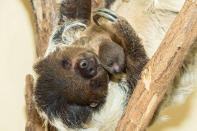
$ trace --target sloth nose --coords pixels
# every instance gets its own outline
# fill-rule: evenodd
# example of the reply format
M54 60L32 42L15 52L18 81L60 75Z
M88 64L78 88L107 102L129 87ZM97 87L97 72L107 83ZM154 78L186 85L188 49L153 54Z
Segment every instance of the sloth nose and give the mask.
M84 59L79 62L79 70L82 76L86 78L91 78L97 75L97 63L95 59L93 58L89 58L91 59Z
M118 64L114 63L112 67L114 71L115 74L119 74L122 73L120 66Z

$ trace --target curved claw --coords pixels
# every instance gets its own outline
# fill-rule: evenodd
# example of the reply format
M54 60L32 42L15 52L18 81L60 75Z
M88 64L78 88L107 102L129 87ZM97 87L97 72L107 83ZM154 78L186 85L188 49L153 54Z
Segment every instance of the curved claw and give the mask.
M65 32L69 32L69 30L75 27L81 27L85 30L87 27L88 26L78 21L73 21L75 22L71 22L65 25L64 24L65 28L63 32L64 33ZM62 34L61 37L62 35L62 39L66 44L66 40L67 41L70 43L69 39L68 41L66 36L65 38Z
M72 33L72 29L72 28L76 28L74 29L73 30L77 30L82 28L84 29L88 28L86 27L88 26L78 21L73 21L75 22L71 22L67 24L61 25L55 28L50 38L48 47L46 52L45 55L46 56L51 52L54 50L57 45L63 45L61 44L67 45L71 44L72 41L76 38L75 34L71 34L71 38L69 34L71 30ZM70 38L72 39L69 39Z
M98 8L94 10L93 13L100 12L102 12L108 14L117 19L119 17L114 11L104 8Z
M109 20L109 21L114 22L118 19L119 16L114 12L108 9L104 8L99 8L93 11L94 15L93 18L94 22L98 25L100 25L98 21L100 17L102 17Z
M87 25L84 24L78 21L73 21L75 22L71 22L69 23L58 27L52 35L52 37L51 41L54 41L56 43L60 42L65 41L63 37L64 32L66 31L67 32L68 31L72 28L77 27L81 27L85 29L87 28Z

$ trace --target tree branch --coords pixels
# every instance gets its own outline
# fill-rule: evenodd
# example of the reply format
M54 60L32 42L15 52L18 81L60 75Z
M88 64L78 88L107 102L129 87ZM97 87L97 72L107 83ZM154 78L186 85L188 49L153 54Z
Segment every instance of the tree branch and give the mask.
M25 130L28 131L44 131L44 127L43 129L42 124L43 126L42 122L43 123L39 117L36 111L34 104L32 100L33 84L33 80L34 82L32 75L27 75L26 78L26 93L25 95L26 105L27 121Z
M145 67L143 71L141 76L141 80L139 80L135 90L131 97L128 105L120 121L116 130L119 131L141 131L145 130L149 123L158 105L162 99L167 89L169 84L173 79L179 67L183 62L186 55L197 36L197 0L186 0L185 4L179 14L175 19L173 23L167 33L165 37L157 51L152 58Z
M55 0L30 0L30 1L34 16L35 29L36 33L36 51L37 57L43 57L48 45L49 38L51 34L53 27L55 23L56 14L55 9L56 6L57 8L57 5Z

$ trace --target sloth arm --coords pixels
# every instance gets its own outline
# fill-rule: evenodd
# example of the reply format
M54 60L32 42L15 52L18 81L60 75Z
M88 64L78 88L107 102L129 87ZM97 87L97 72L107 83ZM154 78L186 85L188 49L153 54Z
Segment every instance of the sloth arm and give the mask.
M140 75L143 68L147 62L148 60L145 50L141 42L141 40L138 36L135 31L125 18L119 16L110 10L103 8L95 10L94 13L94 20L97 25L99 25L105 30L110 33L111 37L112 40L117 43L123 47L125 53L126 71L127 74L129 79L129 82L131 86L131 88L135 88L137 82L140 78ZM105 20L99 20L102 16ZM106 20L107 18L107 22Z

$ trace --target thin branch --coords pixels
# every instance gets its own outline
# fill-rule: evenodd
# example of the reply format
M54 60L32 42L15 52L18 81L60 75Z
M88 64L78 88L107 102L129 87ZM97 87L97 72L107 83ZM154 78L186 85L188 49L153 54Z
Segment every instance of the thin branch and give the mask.
M26 107L27 119L26 126L25 130L28 131L44 131L44 128L42 127L43 123L39 117L35 108L34 104L32 100L33 84L33 76L31 75L27 75L26 78L26 93L25 97L26 103Z
M34 16L34 21L36 28L35 26L36 34L36 51L37 57L43 57L48 45L49 38L51 34L53 27L55 23L56 14L55 9L56 5L57 6L53 0L30 0L30 1Z

